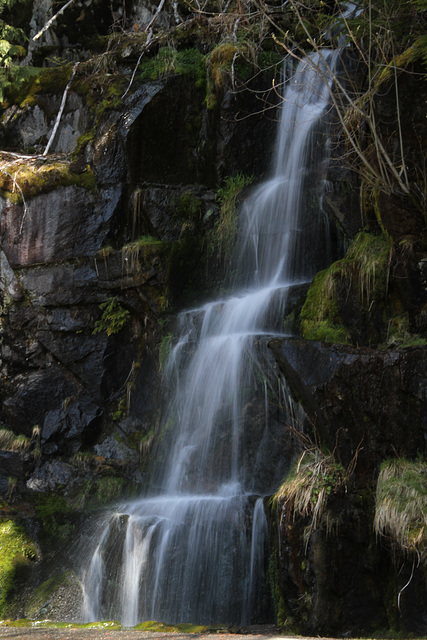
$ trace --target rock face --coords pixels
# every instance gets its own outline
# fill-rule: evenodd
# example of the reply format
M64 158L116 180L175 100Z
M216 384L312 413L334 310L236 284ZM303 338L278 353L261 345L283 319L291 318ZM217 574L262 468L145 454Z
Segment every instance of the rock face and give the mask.
M358 467L368 474L383 460L394 455L396 449L401 456L410 458L427 453L427 423L425 413L427 399L425 383L427 377L426 348L412 348L396 351L340 346L297 339L273 340L269 344L293 392L304 408L308 418L326 446L331 450L339 442L339 452L344 464L349 464L358 446L362 447L358 460ZM410 438L407 430L401 427L406 424L410 426Z
M401 597L400 617L405 627L419 633L425 633L425 609L414 604L427 598L425 568L421 567L411 581L412 558L400 558L400 575L375 538L373 522L375 503L372 486L382 462L397 455L411 459L417 456L425 457L427 450L425 347L394 351L350 347L293 339L276 339L269 343L292 394L304 409L306 433L311 434L312 442L327 448L345 468L355 465L345 493L332 491L327 505L330 521L336 524L320 526L307 538L310 517L294 516L285 501L278 504L276 517L278 548L279 583L287 614L303 622L303 627L308 633L341 634L399 624L395 612L397 594L410 582Z

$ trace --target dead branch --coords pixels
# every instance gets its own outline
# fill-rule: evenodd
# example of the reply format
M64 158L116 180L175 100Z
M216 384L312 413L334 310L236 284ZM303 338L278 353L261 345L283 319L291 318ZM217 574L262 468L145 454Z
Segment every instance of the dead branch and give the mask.
M43 33L49 29L52 24L65 9L75 1L73 0L68 0L68 1L55 15L51 17L48 21L43 27L33 38L34 41L40 38Z
M43 157L47 155L50 147L56 134L62 115L65 105L68 92L75 75L79 63L76 63L73 68L73 70L69 81L64 91L60 107L53 130L45 149L43 153Z

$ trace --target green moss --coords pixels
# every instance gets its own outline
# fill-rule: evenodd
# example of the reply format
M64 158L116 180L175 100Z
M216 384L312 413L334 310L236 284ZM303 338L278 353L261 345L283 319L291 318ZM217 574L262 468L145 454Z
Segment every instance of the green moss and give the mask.
M72 64L65 64L60 66L43 68L41 67L35 67L11 65L5 69L0 69L0 100L3 108L14 105L24 108L37 105L41 96L47 94L61 94L64 90L70 78L72 71ZM45 105L40 102L42 109Z
M269 554L267 575L267 579L270 589L272 602L278 625L282 627L288 627L290 623L290 619L288 613L285 599L279 584L277 562L277 556L275 550Z
M301 311L301 321L300 326L302 335L305 339L312 340L343 344L351 344L350 334L347 328L343 325L341 317L338 310L334 281L336 265L332 266L316 275L308 292L306 300Z
M103 629L120 630L124 627L118 622L114 621L105 621L85 623L74 623L43 621L40 624L39 620L35 622L27 619L19 619L12 621L8 620L3 622L1 626L15 628L35 628L33 627L52 629Z
M370 324L369 320L374 301L376 310L386 305L388 291L389 269L391 251L391 242L383 236L376 236L361 231L356 237L343 259L334 263L327 269L317 274L310 288L301 312L301 329L303 337L307 339L341 343L351 343L351 334L342 317L342 310L350 297L357 306L359 314L366 316L368 324L376 325L378 321L376 316ZM387 327L382 327L384 333Z
M159 352L159 363L160 369L162 372L165 368L171 349L171 345L173 338L173 334L170 333L165 336L163 336L161 342Z
M48 544L51 540L56 543L65 541L75 532L75 525L71 520L72 508L64 497L53 493L39 494L36 499L35 509L38 520L41 526L40 537Z
M205 83L206 73L205 59L198 49L194 48L192 49L178 50L172 47L161 47L156 56L143 58L140 64L140 76L142 80L146 80L154 81L161 77L171 75L188 75L194 79L197 87L203 87Z
M90 167L80 174L73 173L70 169L69 163L36 159L16 162L0 162L0 195L15 203L22 203L23 199L27 200L43 193L49 192L60 187L74 186L93 191L96 187L95 175Z
M19 573L22 578L22 569L27 567L30 562L37 559L37 551L35 546L22 527L12 520L0 520L0 617L6 616L9 602L11 598L19 580Z
M201 208L202 204L200 199L194 195L191 191L186 191L177 198L175 205L175 213L180 219L193 221L199 219L201 214Z

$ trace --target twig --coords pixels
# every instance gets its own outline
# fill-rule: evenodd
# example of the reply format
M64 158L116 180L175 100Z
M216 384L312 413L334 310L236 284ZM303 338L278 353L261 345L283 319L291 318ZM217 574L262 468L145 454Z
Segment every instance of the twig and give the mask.
M40 38L43 33L50 28L51 24L55 21L60 14L62 14L65 9L75 1L73 0L68 0L68 2L53 16L52 16L44 26L33 38L34 41Z
M397 602L397 606L400 613L401 613L400 603L401 599L401 595L404 590L408 587L411 582L413 578L415 567L415 557L413 560L411 574L409 579L399 592ZM415 551L417 552L418 561L417 566L418 567L420 563L420 556L418 551L415 547Z
M22 234L24 222L27 214L28 208L24 196L23 192L21 188L16 179L16 171L13 177L9 172L4 169L0 169L0 171L9 177L12 181L13 187L13 191L15 190L15 186L19 190L23 203L24 211L19 230L18 234L19 238Z
M131 87L139 65L141 60L149 45L151 44L153 36L152 32L152 28L157 19L158 16L163 7L165 0L161 0L153 17L147 25L144 30L147 34L147 39L144 45L136 64L130 80L125 92L122 94L121 99L125 97L129 91Z
M43 157L47 155L50 147L56 134L62 115L64 109L68 91L74 78L79 63L77 62L74 66L70 79L64 91L60 107L53 130L45 149L43 153Z

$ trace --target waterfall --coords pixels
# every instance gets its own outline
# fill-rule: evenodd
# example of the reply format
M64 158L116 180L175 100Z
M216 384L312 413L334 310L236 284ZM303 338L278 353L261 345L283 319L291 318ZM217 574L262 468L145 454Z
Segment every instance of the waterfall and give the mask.
M262 497L274 491L283 473L283 452L273 453L280 447L273 431L273 409L269 407L270 381L263 377L257 345L261 336L283 334L283 310L291 288L310 280L321 262L322 246L327 242L327 229L314 199L322 182L327 146L327 114L332 80L327 67L333 65L336 54L327 50L302 60L291 74L287 68L271 178L256 188L241 211L238 268L240 285L233 295L181 313L179 320L178 337L167 364L166 385L174 390L165 414L150 494L121 504L106 519L86 569L83 583L85 596L85 619L120 619L127 627L151 619L167 622L246 624L260 619L263 593L264 550L267 533Z

